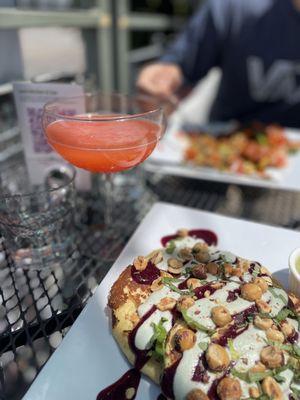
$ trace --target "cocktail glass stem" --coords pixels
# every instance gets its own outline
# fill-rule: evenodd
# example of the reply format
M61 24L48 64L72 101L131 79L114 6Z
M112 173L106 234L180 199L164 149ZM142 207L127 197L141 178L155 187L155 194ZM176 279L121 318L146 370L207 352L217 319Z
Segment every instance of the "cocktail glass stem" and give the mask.
M112 215L114 204L114 198L113 194L114 190L113 174L109 173L101 175L103 176L104 188L104 202L105 200L104 209L104 220L105 226L107 226L111 225L112 221Z

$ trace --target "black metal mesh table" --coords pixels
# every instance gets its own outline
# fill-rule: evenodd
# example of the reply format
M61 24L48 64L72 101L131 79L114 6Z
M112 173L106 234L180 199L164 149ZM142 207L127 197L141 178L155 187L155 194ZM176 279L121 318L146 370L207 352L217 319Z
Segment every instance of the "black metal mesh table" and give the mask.
M86 220L86 224L78 226L82 245L63 266L58 265L49 273L34 271L27 272L14 270L5 249L5 242L0 242L0 399L12 400L21 398L47 360L59 345L62 339L112 264L132 233L155 199L215 212L228 215L296 229L300 228L300 194L295 193L244 187L156 175L151 174L148 178L148 187L153 192L138 200L138 212L130 213L126 206L120 208L118 216L119 222L122 226L122 235L108 231L105 236ZM100 258L98 253L100 248L105 257Z

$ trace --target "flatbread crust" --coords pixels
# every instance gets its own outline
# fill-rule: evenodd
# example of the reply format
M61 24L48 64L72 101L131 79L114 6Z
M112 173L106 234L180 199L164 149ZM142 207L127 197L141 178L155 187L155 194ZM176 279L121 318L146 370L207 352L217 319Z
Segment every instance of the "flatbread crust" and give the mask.
M118 344L130 363L134 366L135 356L128 344L128 333L135 327L139 320L137 311L139 306L151 293L150 285L144 285L136 283L131 276L131 266L127 266L112 287L110 292L108 304L112 311L112 332ZM163 369L163 365L152 357L144 366L141 371L156 383L159 384L159 379Z

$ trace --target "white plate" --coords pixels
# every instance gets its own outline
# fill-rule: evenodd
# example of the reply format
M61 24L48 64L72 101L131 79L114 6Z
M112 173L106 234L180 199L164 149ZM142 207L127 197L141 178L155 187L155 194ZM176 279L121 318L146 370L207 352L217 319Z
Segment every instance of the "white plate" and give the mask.
M232 173L223 172L215 169L184 164L184 152L187 146L187 141L183 135L178 134L182 125L180 119L174 118L170 122L166 133L154 152L143 165L145 169L151 172L157 172L165 174L193 178L245 185L296 191L300 191L300 180L299 176L300 166L300 152L289 157L289 162L287 167L281 169L269 168L267 171L272 179L262 179L258 177L254 177ZM300 140L300 131L286 128L285 132L288 137L293 140Z
M292 250L299 245L299 233L288 230L235 219L193 209L158 202L151 210L140 225L105 278L54 354L47 363L23 399L30 400L96 400L97 393L102 389L115 381L130 368L111 335L110 331L108 313L106 307L108 294L111 286L117 278L124 267L131 263L135 256L145 254L160 246L160 238L165 235L174 233L178 229L184 227L191 229L202 228L213 230L219 237L219 248L234 252L243 257L260 261L276 274L277 278L285 277L285 272L288 265L288 257ZM136 399L145 400L151 400L156 399L159 392L159 388L143 377Z

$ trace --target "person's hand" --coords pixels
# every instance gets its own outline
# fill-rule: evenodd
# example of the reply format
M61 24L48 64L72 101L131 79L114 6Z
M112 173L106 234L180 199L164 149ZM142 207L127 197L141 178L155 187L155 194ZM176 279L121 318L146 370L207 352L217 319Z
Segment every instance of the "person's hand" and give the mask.
M175 95L175 93L182 84L183 80L181 69L175 64L158 63L154 63L147 66L142 69L138 77L136 85L142 91L146 93L159 98L162 100L170 101L172 103L178 102L177 98Z

